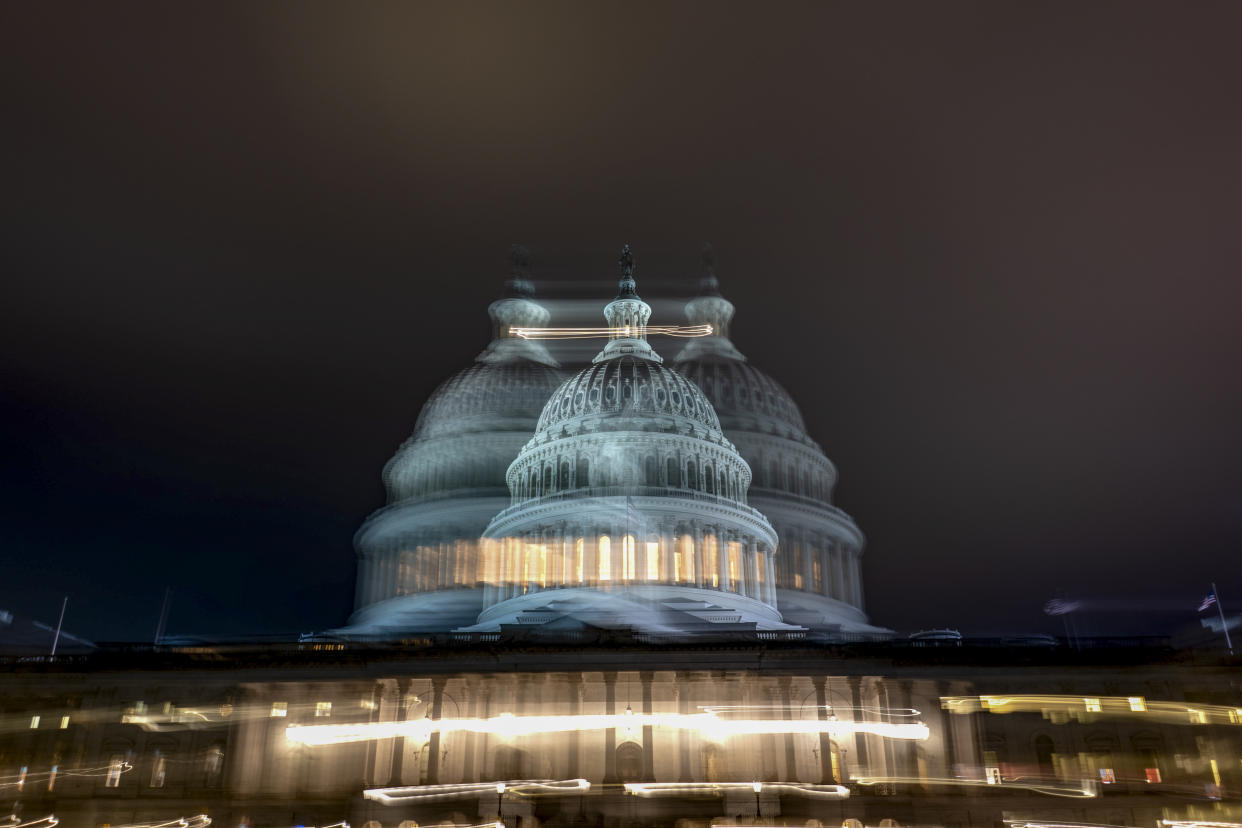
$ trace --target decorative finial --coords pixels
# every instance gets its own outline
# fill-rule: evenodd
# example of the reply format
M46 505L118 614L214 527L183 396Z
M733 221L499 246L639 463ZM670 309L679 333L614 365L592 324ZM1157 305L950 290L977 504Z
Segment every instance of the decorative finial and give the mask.
M634 264L634 259L629 245L625 243L618 261L621 271L620 289L617 298L638 298L636 291L636 284L633 278Z
M506 281L507 294L512 297L531 298L534 294L534 287L530 280L531 253L527 248L519 244L515 244L511 246L508 256L509 277Z
M700 281L700 296L720 296L719 289L719 284L715 274L716 259L713 247L710 243L705 243L702 250L701 259L705 270L705 274Z
M618 262L620 266L623 278L632 280L634 268L634 260L629 243L623 245L623 248Z

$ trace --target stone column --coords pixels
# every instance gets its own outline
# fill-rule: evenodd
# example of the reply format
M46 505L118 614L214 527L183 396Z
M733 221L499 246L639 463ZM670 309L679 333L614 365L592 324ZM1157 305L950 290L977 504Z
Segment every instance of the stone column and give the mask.
M678 730L678 782L692 782L690 767L690 736L688 728L683 727ZM679 670L675 675L674 698L677 705L678 713L683 716L688 715L690 708L690 690L688 673Z
M861 677L853 676L848 679L851 692L852 705L854 709L852 716L855 722L866 721L861 696ZM873 770L870 766L867 742L865 734L860 732L855 732L856 763L867 774L872 774Z
M826 732L821 730L819 738L820 784L835 784L839 781L834 777L832 767L832 755L831 736ZM818 710L818 717L821 722L828 721L828 703L826 695L826 681L824 676L813 676L812 683L815 691Z
M616 771L616 730L614 726L605 730L605 751L604 764L605 770L603 784L614 784L619 782ZM616 672L605 672L603 676L605 685L605 715L612 716L616 715L615 694Z
M785 782L798 782L794 734L788 731L784 736L784 758L785 772L783 778ZM783 676L777 679L778 697L778 702L782 707L784 721L792 721L792 706L791 677Z
M648 781L655 781L654 766L654 744L653 727L649 723L644 725L642 730L643 748L643 780ZM642 702L644 715L651 716L653 712L652 683L654 674L650 671L639 672L642 685Z
M442 677L432 679L433 691L432 706L430 711L432 723L436 728L430 735L427 748L429 752L426 784L438 784L439 780L440 749L441 737L439 726L442 716L443 697L446 679Z
M729 558L729 553L727 540L723 536L719 526L715 526L713 530L716 540L715 544L717 557L717 564L719 583L719 588L726 591L730 590L728 562Z
M706 559L704 545L702 524L695 520L692 524L695 568L694 579L696 586L702 588L707 582L705 575Z
M576 729L569 732L569 751L568 778L579 778L583 775L580 770L581 731ZM571 715L580 715L582 708L584 689L581 672L575 672L568 675L570 712Z
M813 569L811 557L809 551L803 547L799 562L802 573L802 590L810 592L814 590L813 581Z

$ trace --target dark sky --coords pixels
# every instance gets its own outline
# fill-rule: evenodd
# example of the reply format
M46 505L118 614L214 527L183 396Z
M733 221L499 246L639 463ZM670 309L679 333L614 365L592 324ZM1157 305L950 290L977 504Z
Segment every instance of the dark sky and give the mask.
M569 3L9 4L0 11L2 204L0 606L52 620L68 593L67 629L98 640L151 637L165 584L174 590L171 633L307 631L343 623L353 597L352 531L382 500L379 472L439 380L468 363L489 338L484 306L499 293L509 243L531 245L542 291L595 279L607 299L621 242L633 244L644 295L672 297L693 290L701 242L715 242L723 288L738 307L733 338L754 362L788 386L842 477L836 500L867 532L866 591L873 621L905 631L944 624L977 633L1060 630L1039 608L1059 590L1098 602L1078 620L1083 632L1162 632L1189 621L1210 580L1242 611L1242 333L1241 8L1235 3Z

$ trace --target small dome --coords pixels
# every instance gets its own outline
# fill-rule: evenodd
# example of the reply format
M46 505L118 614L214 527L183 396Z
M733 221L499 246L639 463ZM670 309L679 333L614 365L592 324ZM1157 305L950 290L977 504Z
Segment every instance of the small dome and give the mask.
M797 439L806 439L806 429L800 410L787 391L771 377L748 363L733 359L718 359L708 357L677 362L677 370L702 390L715 410L726 430L735 429L751 430L764 420L774 420L795 432Z
M413 441L476 432L489 432L513 430L529 433L530 424L541 412L548 397L561 381L563 374L551 366L528 360L490 363L477 362L454 375L439 386L424 406L418 418L412 437Z
M595 415L663 415L686 417L719 433L721 426L714 410L699 388L677 372L649 359L628 355L605 360L584 368L558 388L547 401L540 416L536 430L537 435L566 420Z

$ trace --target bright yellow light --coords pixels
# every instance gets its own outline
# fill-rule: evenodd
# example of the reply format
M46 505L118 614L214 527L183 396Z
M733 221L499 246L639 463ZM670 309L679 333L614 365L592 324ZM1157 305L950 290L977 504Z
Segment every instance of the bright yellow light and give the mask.
M626 338L641 335L661 335L686 338L707 336L713 333L712 325L678 326L626 326L613 327L575 327L555 328L515 327L509 329L513 336L529 340L542 339L580 339L617 337Z
M647 714L634 713L531 716L502 715L487 719L453 719L394 722L369 722L329 725L293 725L286 729L286 740L310 746L318 746L401 736L422 742L428 741L431 733L474 732L509 738L551 733L618 728L662 727L681 730L696 730L708 739L719 740L734 736L773 734L827 734L835 736L857 733L869 733L884 738L911 740L926 740L930 731L922 722L902 723L802 720L721 718L713 709L694 714L667 713Z

